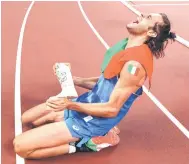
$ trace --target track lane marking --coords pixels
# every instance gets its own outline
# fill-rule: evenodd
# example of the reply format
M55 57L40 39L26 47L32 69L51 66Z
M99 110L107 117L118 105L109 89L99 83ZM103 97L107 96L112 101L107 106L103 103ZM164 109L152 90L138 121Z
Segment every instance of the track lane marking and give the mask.
M139 6L143 7L148 6L189 6L189 3L176 3L172 4L174 3L170 4L172 3L168 4L135 4L135 3L131 6Z
M22 47L24 34L26 22L33 5L35 1L32 1L29 6L27 10L22 23L20 32L19 37L17 51L16 61L15 76L15 86L14 101L14 106L15 124L15 136L16 136L22 133L21 113L21 90L20 83L21 67L21 63ZM25 160L16 154L16 164L24 164L25 162Z

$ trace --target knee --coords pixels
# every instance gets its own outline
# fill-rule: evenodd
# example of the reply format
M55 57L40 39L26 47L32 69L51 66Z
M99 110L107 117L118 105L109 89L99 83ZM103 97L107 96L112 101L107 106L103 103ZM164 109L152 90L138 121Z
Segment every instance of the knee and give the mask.
M28 119L26 115L24 114L22 114L21 119L22 124L24 124L28 123Z
M32 124L32 123L27 113L23 113L21 117L21 120L22 124L26 124L24 125L29 124L27 125L31 124Z
M27 158L29 153L28 152L25 148L27 146L25 145L24 144L20 139L16 138L13 140L13 142L14 150L16 154L23 158Z

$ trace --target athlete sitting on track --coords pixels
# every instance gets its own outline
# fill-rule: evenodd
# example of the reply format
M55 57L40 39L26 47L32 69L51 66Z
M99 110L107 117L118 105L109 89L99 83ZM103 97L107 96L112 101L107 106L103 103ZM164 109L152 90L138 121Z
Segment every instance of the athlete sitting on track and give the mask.
M39 127L29 130L16 137L13 142L15 151L17 154L24 158L33 159L38 159L61 155L68 153L73 153L78 150L82 152L82 148L86 148L89 151L98 151L100 148L99 143L103 145L103 142L111 145L112 136L107 135L124 117L127 113L129 109L138 96L142 95L142 86L147 78L149 78L149 84L151 84L151 79L153 71L153 57L158 58L164 56L164 50L167 43L168 39L174 40L175 34L170 31L170 22L165 14L154 14L142 15L135 21L127 25L127 29L129 33L129 37L123 40L108 50L102 68L102 73L100 77L92 79L87 82L92 90L83 94L73 101L65 98L53 99L48 99L46 103L41 104L25 112L22 117L22 123L31 123L34 125ZM43 125L45 119L53 123ZM93 138L97 137L96 143L94 145ZM114 135L116 142L118 142L118 138ZM79 79L75 78L75 83L77 83ZM97 140L101 135L101 141ZM114 129L112 134L116 134Z

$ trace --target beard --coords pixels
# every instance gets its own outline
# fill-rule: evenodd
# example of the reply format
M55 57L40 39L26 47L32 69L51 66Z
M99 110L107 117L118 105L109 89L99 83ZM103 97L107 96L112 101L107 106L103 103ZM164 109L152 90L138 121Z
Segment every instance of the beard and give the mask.
M142 28L139 26L133 26L129 24L126 26L126 27L129 34L133 35L138 36L142 35L147 32L147 30Z

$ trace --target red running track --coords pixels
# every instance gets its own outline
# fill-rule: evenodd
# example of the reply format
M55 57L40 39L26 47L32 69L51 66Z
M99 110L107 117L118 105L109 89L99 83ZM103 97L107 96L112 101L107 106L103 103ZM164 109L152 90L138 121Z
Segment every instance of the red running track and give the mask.
M100 66L106 49L99 41L90 28L84 19L79 9L77 2L36 2L30 12L25 29L22 51L21 80L21 98L22 112L38 104L43 102L49 97L56 94L60 91L60 87L52 71L52 67L55 62L71 62L73 75L86 77L93 76L98 76L100 73ZM62 163L74 163L83 164L87 163L112 164L118 163L123 164L127 163L136 164L188 164L189 158L189 143L186 137L148 97L144 94L134 105L126 117L119 126L121 130L121 143L116 147L107 149L97 153L81 153L56 157L42 160L26 160L25 164ZM15 154L13 150L12 141L14 137L14 91L15 69L16 57L19 34L23 19L30 2L2 2L2 149L2 164L15 164ZM169 111L189 130L189 109L188 111L189 101L188 85L189 80L188 49L177 42L168 46L166 53L166 57L157 61L155 65L155 70L153 80L152 92ZM107 43L111 46L121 39L127 36L127 32L125 28L126 23L132 20L136 17L132 12L119 2L82 2L83 7L88 17L96 29ZM141 7L138 10L148 12L160 10L169 14L174 25L174 30L184 38L189 39L188 34L186 29L189 25L189 21L186 22L186 17L189 7L182 7L176 8L181 16L174 13L172 8L168 7L149 6ZM85 90L77 88L79 93L83 93ZM91 58L94 65L89 64ZM25 126L23 130L27 130Z

